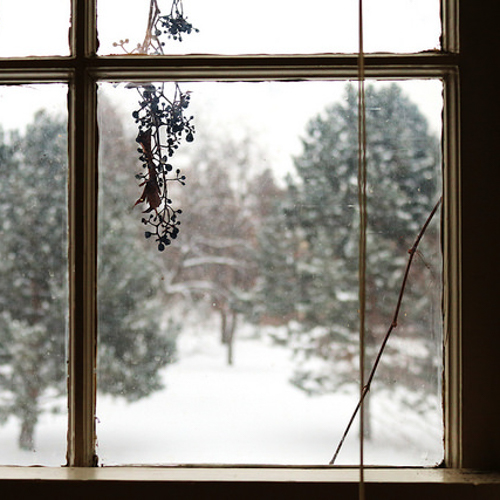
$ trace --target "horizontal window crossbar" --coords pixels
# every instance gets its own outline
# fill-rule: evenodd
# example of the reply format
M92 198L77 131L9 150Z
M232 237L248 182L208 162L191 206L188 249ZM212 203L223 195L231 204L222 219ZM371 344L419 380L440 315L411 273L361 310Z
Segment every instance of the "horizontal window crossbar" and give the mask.
M339 79L356 78L358 71L358 58L356 54L339 55L331 54L287 56L283 55L214 56L202 55L145 57L141 56L113 56L86 58L61 57L53 58L29 58L5 59L1 61L0 81L8 83L15 82L31 82L66 81L76 70L87 70L94 79L120 81L155 79L180 81L185 80L262 80ZM458 61L455 55L436 52L409 55L389 54L366 54L364 61L366 77L381 78L425 78L440 77L455 71Z

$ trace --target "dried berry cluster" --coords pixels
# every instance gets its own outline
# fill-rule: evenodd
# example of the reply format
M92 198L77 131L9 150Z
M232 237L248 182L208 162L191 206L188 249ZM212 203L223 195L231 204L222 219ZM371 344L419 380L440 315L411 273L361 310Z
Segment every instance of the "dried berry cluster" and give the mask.
M183 40L182 36L190 34L193 32L199 32L187 19L183 12L182 0L172 0L170 14L162 16L158 4L157 0L150 0L150 8L147 27L144 39L142 43L138 43L133 49L128 49L129 39L127 38L113 43L113 47L121 47L124 52L128 54L136 54L163 55L165 42L160 39L164 35L171 39L181 42Z
M199 32L198 28L194 28L192 24L187 21L187 17L184 17L181 0L174 0L170 14L163 16L159 16L155 26L156 30L154 34L158 37L164 34L175 40L182 41L182 34L190 34L193 32Z
M171 182L176 182L184 185L185 177L178 168L173 174L173 168L169 161L183 140L190 142L194 141L195 128L192 122L193 116L187 117L185 113L189 105L189 92L182 93L179 86L175 84L174 98L170 100L164 95L164 85L158 86L148 84L137 88L140 95L139 109L132 113L139 129L137 141L141 147L138 150L143 167L143 171L135 177L140 180L143 187L143 192L135 204L144 203L148 205L144 212L149 216L141 218L143 223L152 227L145 234L146 238L155 237L159 250L163 251L178 235L180 222L178 217L182 210L172 208L172 201L169 197L168 189Z
M183 93L176 82L173 99L168 99L164 93L164 85L142 84L130 84L126 87L137 89L140 95L139 109L132 113L139 130L136 140L141 146L138 150L144 171L136 176L144 190L134 206L145 202L148 206L144 211L148 216L142 218L143 224L151 226L151 230L145 232L146 239L154 236L158 244L158 249L162 251L177 237L180 223L178 219L181 210L174 210L168 192L169 183L176 182L184 185L185 176L181 175L179 169L172 173L173 168L169 161L183 140L193 142L195 130L192 115L188 119L185 114L190 102L190 92ZM161 16L157 0L150 0L149 16L144 41L131 50L127 50L128 38L112 45L122 48L126 54L135 54L164 55L163 47L165 43L159 38L165 34L172 39L182 42L182 35L200 31L188 22L183 12L182 0L172 0L170 14Z

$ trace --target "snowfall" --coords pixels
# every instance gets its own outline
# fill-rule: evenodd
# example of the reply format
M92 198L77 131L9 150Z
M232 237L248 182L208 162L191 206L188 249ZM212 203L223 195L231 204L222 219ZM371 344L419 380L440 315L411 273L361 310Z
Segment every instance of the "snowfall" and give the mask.
M178 360L165 368L162 374L165 387L147 398L131 404L113 397L98 395L96 423L97 433L97 450L100 465L150 464L313 465L328 465L357 402L357 392L309 396L289 383L294 365L290 349L275 344L264 330L244 325L238 330L234 350L234 365L228 366L226 362L226 347L220 343L218 329L214 326L201 332L198 328L187 328L178 338ZM364 459L366 464L383 465L432 466L440 462L443 455L441 414L422 415L396 403L393 398L378 396L372 392L373 436L364 442ZM36 450L29 452L18 449L19 422L12 417L0 429L0 463L7 465L37 465L56 466L65 464L67 415L46 413L41 416L36 432ZM336 461L337 465L354 465L359 463L359 424L355 423Z

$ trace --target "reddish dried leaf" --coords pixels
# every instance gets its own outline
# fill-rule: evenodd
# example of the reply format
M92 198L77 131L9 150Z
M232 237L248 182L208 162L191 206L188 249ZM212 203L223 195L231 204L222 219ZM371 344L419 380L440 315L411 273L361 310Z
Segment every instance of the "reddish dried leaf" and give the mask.
M158 185L155 179L150 179L144 182L144 189L142 194L140 198L135 202L134 207L140 203L145 202L149 204L149 208L144 212L149 212L157 209L161 205L161 201L160 190Z

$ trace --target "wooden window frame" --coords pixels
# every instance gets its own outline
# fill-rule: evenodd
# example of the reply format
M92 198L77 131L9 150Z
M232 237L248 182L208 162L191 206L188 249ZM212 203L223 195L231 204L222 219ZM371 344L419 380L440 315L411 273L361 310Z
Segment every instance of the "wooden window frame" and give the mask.
M500 336L494 314L500 291L500 271L498 263L500 204L494 179L500 163L496 150L499 134L499 104L494 63L499 44L496 24L500 11L497 0L443 0L442 12L443 26L442 51L413 54L369 54L365 56L366 78L440 78L444 81L443 146L444 170L444 229L445 295L443 299L445 315L445 469L372 468L366 474L369 498L440 498L458 493L461 498L500 498L500 478L486 471L500 471L500 403L495 400L500 383L497 356L500 351ZM70 315L68 467L61 468L0 468L0 485L5 492L14 491L19 499L24 494L51 492L53 498L83 497L91 494L111 498L133 498L136 493L155 495L162 491L187 496L280 496L292 498L315 494L319 499L336 493L343 499L356 492L356 468L328 467L192 468L95 468L95 371L97 319L96 311L97 215L97 82L102 81L177 81L336 80L357 78L357 55L243 56L96 56L95 0L73 0L70 39L73 49L72 56L0 59L0 83L7 84L62 82L69 85L69 181ZM481 473L465 472L473 469Z

